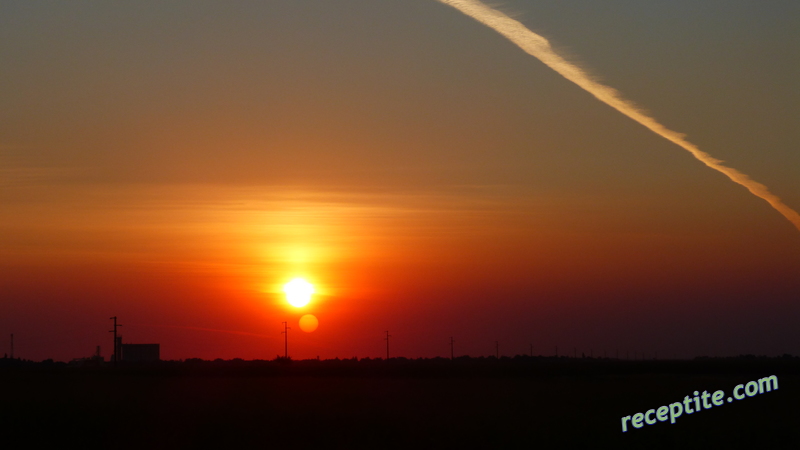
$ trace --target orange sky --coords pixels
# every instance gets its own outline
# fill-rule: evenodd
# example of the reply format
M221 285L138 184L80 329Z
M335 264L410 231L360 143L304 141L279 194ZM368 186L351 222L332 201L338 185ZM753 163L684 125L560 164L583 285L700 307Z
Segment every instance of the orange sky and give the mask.
M7 86L0 98L0 333L14 333L19 357L67 359L90 355L99 344L108 357L110 316L119 316L126 342L160 342L163 358L272 358L283 351L282 321L290 321L290 352L295 358L383 356L387 329L397 356L448 356L451 335L460 354L490 355L497 340L503 354L570 352L650 352L673 356L800 353L795 325L800 315L800 233L764 202L691 158L688 154L592 98L481 25L436 2L349 0L321 6L283 2L235 7L214 2L134 3L99 6L5 2L0 8L1 85ZM796 63L785 56L798 52L797 25L791 4L757 8L738 1L701 9L687 0L664 5L578 2L572 6L514 1L503 7L659 119L717 157L767 185L791 207L800 208ZM300 310L286 306L280 287L294 276L305 276L318 290L311 303ZM303 334L295 321L308 312L320 318L317 331Z

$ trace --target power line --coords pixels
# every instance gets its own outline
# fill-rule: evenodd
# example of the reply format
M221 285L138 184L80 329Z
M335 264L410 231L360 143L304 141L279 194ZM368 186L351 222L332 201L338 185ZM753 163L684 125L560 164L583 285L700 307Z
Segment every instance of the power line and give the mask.
M285 322L281 322L284 324L284 331L280 333L285 335L285 359L288 359L288 330L292 328L288 327L288 323L284 321Z

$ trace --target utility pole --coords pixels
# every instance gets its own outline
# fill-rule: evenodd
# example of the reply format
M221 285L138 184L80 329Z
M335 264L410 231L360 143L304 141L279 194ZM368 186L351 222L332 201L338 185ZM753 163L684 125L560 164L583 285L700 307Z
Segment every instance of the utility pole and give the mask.
M288 331L290 328L287 322L282 322L284 325L284 331L280 333L285 335L285 359L289 360L288 359Z
M114 340L112 348L114 349L113 358L113 363L115 367L119 358L119 350L120 350L117 339L117 328L121 326L121 324L117 324L117 316L114 316L109 319L114 321L113 326L113 330L108 331L114 333L113 338Z
M12 332L10 339L10 354L12 360L14 357L14 335Z
M454 360L454 341L452 336L450 340L451 354L451 360Z
M389 330L385 331L386 335L385 339L386 343L386 358L388 361L390 357L389 348L389 338L391 337L389 334Z

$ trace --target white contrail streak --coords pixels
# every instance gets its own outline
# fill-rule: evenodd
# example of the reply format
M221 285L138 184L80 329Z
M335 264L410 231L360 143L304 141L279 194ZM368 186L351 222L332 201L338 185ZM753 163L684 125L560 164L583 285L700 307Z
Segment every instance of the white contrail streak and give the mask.
M477 0L436 0L442 3L453 7L496 31L567 79L573 82L605 103L664 138L683 148L709 167L722 173L735 182L743 186L756 196L766 201L800 230L800 215L782 202L780 198L770 192L766 186L753 180L746 175L732 168L723 165L721 161L700 150L697 146L687 141L685 135L669 129L648 115L631 102L623 98L615 89L597 82L584 70L569 62L555 52L551 47L547 39L529 30L521 23L496 10L489 7Z

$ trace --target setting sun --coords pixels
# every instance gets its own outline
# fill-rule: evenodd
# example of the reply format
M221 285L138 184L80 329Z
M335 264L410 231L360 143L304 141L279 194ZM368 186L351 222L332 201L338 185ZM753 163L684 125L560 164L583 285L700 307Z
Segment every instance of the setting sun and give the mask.
M286 294L288 303L296 307L302 307L308 304L314 291L313 285L307 281L301 278L295 278L286 284L283 289Z

